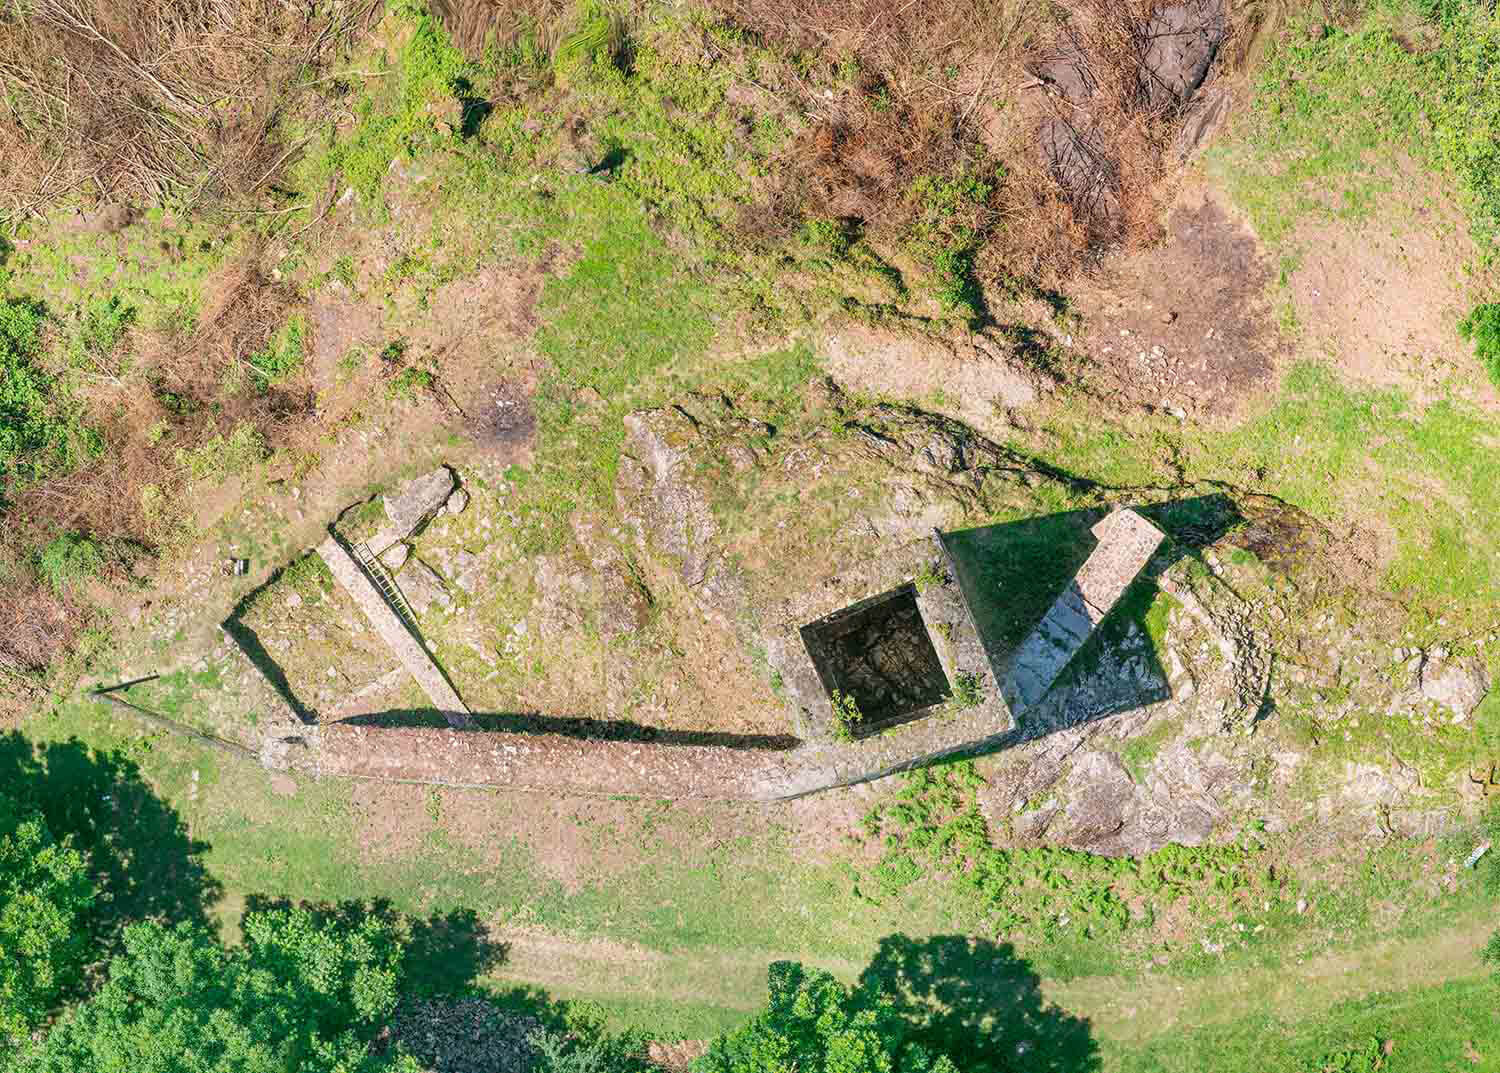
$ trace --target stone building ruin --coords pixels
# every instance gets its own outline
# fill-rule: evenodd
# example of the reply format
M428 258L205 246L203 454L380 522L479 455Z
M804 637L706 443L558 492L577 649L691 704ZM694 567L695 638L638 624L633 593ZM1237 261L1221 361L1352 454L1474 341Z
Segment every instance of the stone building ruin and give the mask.
M316 552L431 703L430 717L409 713L396 723L376 717L326 719L265 751L270 763L325 775L588 793L773 801L878 777L946 755L1008 746L1081 720L1161 699L1149 689L1126 690L1101 702L1092 695L1051 696L1054 687L1164 541L1163 532L1133 509L1114 509L1091 527L1092 549L1044 614L1017 638L993 627L991 608L1014 603L976 547L1004 546L1004 526L958 534L938 532L846 570L810 592L786 600L764 638L766 657L797 738L785 741L742 741L710 732L681 738L567 731L556 719L472 715L424 643L409 605L423 580L406 542L439 512L462 510L467 497L452 470L443 467L408 482L380 501L345 511ZM1140 682L1165 685L1147 674Z

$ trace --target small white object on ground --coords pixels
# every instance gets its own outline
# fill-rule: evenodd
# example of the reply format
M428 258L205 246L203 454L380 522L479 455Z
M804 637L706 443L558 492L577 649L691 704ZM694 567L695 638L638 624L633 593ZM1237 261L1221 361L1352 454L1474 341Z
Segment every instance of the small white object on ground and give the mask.
M1491 843L1487 841L1477 846L1465 861L1465 868L1473 869L1491 848Z

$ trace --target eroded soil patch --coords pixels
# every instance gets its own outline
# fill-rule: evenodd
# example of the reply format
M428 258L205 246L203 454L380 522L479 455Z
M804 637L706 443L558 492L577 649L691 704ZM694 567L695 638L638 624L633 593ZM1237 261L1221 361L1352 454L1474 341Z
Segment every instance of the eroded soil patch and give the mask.
M1276 359L1283 351L1266 292L1274 275L1252 232L1228 212L1213 193L1200 189L1184 194L1170 214L1165 244L1108 262L1096 278L1079 286L1076 303L1085 320L1084 346L1095 366L1089 372L1096 385L1129 401L1156 407L1211 414L1226 413L1270 382Z

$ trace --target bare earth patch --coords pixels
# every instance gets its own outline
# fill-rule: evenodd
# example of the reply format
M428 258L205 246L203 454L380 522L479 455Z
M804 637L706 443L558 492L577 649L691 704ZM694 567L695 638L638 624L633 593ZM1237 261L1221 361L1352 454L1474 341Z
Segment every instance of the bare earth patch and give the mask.
M1208 414L1231 413L1241 400L1254 396L1271 381L1277 357L1283 352L1266 293L1273 274L1252 231L1226 208L1216 192L1197 185L1184 191L1169 215L1166 241L1157 247L1107 260L1096 276L1077 287L1076 306L1086 322L1081 346L1095 364L1090 375L1096 386L1137 404Z
M1482 286L1466 269L1480 258L1461 210L1445 197L1418 198L1410 180L1402 180L1375 217L1360 227L1338 219L1304 222L1293 240L1296 268L1288 274L1289 293L1309 350L1331 356L1348 375L1365 383L1411 391L1419 403L1452 396L1456 391L1484 404L1500 404L1500 394L1479 375L1470 348L1457 336L1456 325L1478 299Z
M977 335L974 343L957 343L946 340L874 329L860 325L847 325L830 334L824 342L828 371L838 383L855 392L921 403L960 419L983 431L994 431L1003 424L1003 411L1032 404L1039 394L1031 376L1017 366L999 346Z

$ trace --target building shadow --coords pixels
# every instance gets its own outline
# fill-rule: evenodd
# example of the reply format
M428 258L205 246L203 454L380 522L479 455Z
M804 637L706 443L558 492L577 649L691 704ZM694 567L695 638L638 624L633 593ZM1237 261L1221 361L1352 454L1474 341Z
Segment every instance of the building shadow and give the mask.
M220 898L221 886L206 870L201 859L209 845L191 838L182 817L149 787L135 762L118 752L98 752L76 740L37 746L15 731L0 735L0 784L22 804L39 810L54 838L67 839L83 854L99 892L88 916L93 948L100 962L121 951L121 935L128 924L139 921L210 923L208 909Z
M655 727L624 721L602 720L583 717L561 717L522 713L470 713L471 730L489 732L555 734L585 740L632 742L682 746L706 746L767 751L788 751L801 745L800 739L790 735L757 735L712 731L689 731ZM451 725L446 715L434 709L400 709L354 716L332 721L336 724L392 729L411 728L447 728Z
M858 990L871 1005L904 1023L907 1043L950 1057L958 1069L971 1073L1009 1073L1018 1069L1042 1073L1090 1073L1100 1068L1100 1053L1089 1022L1045 1001L1039 976L1011 945L963 935L947 935L916 939L897 933L882 940L874 957L859 977Z
M1195 555L1245 520L1233 501L1217 493L1134 508L1166 534L1167 539L1070 661L1046 693L1018 714L1012 731L986 745L986 750L1009 748L1070 727L1169 699L1171 690L1150 635L1160 627L1149 620L1161 575L1184 557ZM997 680L1005 682L1017 648L1033 631L1099 545L1090 528L1108 514L1108 507L1066 512L939 534Z
M224 631L301 722L311 726L316 720L314 714L297 696L280 665L265 647L257 633L244 619L246 613L266 591L279 582L286 569L284 565L277 570L263 583L238 601L231 613L221 624Z

